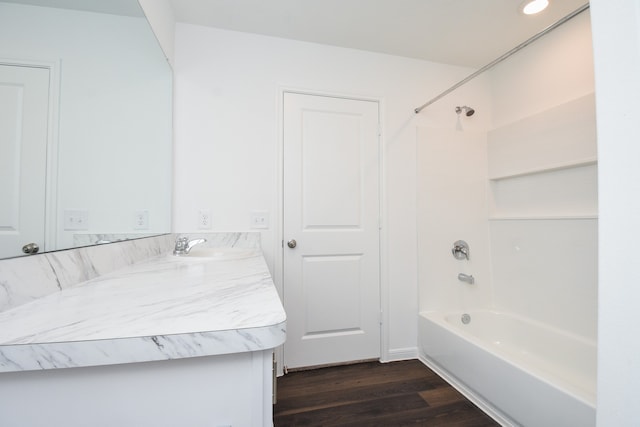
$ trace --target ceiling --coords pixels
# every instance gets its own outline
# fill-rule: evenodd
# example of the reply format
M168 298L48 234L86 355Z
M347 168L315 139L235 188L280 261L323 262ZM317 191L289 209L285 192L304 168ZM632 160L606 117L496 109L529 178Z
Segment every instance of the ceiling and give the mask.
M463 66L479 67L491 61L587 2L586 0L551 0L548 9L536 16L525 16L519 12L520 0L170 0L177 21L192 24L377 52Z
M137 1L125 0L111 0L107 1L101 0L2 0L2 2L23 4L37 6L76 10L100 13L104 13L127 16L143 17L144 15Z

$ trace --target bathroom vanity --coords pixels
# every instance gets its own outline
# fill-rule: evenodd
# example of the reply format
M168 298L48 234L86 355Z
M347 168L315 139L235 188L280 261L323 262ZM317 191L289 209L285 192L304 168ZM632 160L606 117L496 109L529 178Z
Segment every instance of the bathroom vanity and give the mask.
M286 317L255 236L245 233L226 233L208 236L208 242L195 248L185 257L171 254L175 237L171 235L1 261L0 272L5 307L0 314L0 425L7 427L39 425L91 426L251 426L272 425L273 349L284 342ZM57 284L57 290L30 299L18 284L19 278L27 275ZM83 278L94 276L74 284L72 278ZM11 307L11 298L21 304Z

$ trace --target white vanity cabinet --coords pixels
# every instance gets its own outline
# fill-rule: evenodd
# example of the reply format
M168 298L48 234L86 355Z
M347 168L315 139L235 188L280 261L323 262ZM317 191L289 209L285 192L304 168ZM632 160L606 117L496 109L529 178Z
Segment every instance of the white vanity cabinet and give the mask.
M231 426L235 427L272 426L272 351L261 351L150 362L78 368L6 373L0 374L0 424L4 427L36 427L40 426L91 427L206 427Z

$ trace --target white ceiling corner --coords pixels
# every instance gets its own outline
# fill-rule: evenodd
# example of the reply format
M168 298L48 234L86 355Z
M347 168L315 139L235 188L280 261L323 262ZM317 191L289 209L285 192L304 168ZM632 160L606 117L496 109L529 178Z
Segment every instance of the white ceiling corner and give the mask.
M519 12L520 0L256 0L170 0L177 21L218 28L396 55L462 66L481 67L584 4L586 0L550 0L549 8L537 16L525 16Z

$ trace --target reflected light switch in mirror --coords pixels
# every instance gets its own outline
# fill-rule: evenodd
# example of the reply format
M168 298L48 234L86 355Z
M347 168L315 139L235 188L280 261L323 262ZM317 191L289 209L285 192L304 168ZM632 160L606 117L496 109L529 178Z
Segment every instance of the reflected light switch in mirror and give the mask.
M144 230L149 229L149 211L147 210L139 210L134 213L134 229L137 230Z
M64 210L64 230L88 230L89 226L88 217L88 210Z

